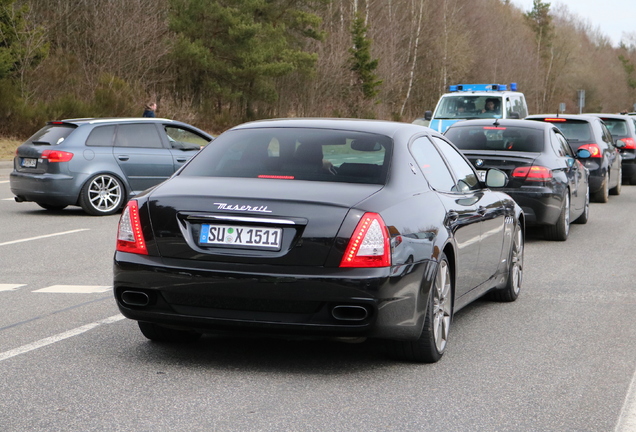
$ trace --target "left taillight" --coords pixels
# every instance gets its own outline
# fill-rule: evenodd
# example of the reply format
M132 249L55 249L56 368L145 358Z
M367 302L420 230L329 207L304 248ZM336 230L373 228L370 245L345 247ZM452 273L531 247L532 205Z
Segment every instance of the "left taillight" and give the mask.
M626 138L621 138L621 139L625 144L626 145L622 148L625 149L632 149L630 150L636 149L636 141L632 138L628 138L630 137Z
M340 263L340 267L355 267L359 268L382 267L387 267L391 265L389 238L388 230L383 220L379 214L373 213L365 213L359 222L349 242L344 255Z
M527 181L550 181L553 177L552 170L546 167L540 166L524 166L515 168L511 175L513 178L517 178L524 179Z
M145 240L143 234L139 216L138 204L136 200L131 200L128 203L123 212L119 222L116 251L147 255L148 253Z
M73 158L74 154L69 152L57 150L46 150L42 152L41 158L47 160L51 163L68 162Z

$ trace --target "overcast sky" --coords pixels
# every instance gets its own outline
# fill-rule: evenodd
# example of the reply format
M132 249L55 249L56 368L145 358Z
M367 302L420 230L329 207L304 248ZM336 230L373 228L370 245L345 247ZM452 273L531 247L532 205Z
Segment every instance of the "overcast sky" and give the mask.
M545 3L551 3L551 10L558 4L565 4L571 12L579 16L583 21L588 22L595 28L599 28L601 32L609 38L614 46L618 45L624 33L632 33L636 32L636 0L541 0ZM522 8L525 13L532 10L533 0L512 0L512 3Z

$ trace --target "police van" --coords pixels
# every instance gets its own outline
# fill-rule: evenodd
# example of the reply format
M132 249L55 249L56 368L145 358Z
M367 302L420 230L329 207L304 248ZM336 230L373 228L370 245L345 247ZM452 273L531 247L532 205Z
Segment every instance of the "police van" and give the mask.
M525 118L528 114L527 104L523 93L517 91L517 83L511 83L509 90L507 85L497 84L462 84L449 86L449 92L442 95L436 107L434 112L426 111L424 119L430 122L428 126L443 134L450 125L461 120L491 118L504 119L508 118L519 119Z

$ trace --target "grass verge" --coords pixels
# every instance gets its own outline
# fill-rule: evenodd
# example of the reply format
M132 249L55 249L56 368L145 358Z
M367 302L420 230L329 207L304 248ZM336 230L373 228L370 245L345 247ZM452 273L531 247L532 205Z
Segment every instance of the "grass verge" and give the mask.
M13 160L15 153L16 148L24 142L21 140L10 138L6 138L0 137L0 161L9 161Z

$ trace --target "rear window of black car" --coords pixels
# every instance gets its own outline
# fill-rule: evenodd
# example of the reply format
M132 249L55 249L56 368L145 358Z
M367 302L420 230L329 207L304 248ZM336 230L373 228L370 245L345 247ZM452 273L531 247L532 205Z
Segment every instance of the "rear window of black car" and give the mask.
M460 150L494 150L530 152L542 152L544 148L544 131L538 129L518 127L490 126L475 126L473 127L461 127L449 128L445 134Z
M392 141L388 136L351 131L298 128L264 128L236 130L224 133L197 155L184 169L180 174L186 176L239 177L245 178L278 179L377 184L384 184L392 151Z
M553 124L561 130L568 140L574 143L579 142L588 142L593 141L593 135L592 126L589 122L584 120L563 119L557 118L551 119L545 118L547 119L533 119L531 120L549 122Z
M629 137L629 133L628 126L626 121L621 119L607 118L602 118L607 127L614 138L622 138Z
M65 125L46 125L26 141L30 143L38 145L57 145L63 142L76 128L75 126Z

